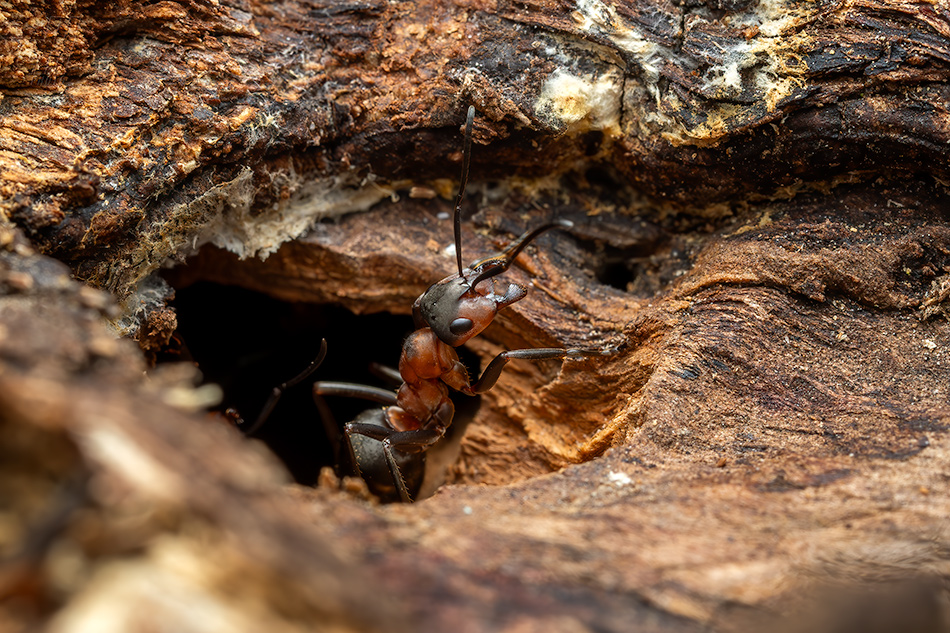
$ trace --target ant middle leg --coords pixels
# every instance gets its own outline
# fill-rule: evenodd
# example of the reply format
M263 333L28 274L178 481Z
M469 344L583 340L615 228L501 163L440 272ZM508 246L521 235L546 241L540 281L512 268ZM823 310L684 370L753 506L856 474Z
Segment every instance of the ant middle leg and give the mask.
M396 392L364 384L332 381L319 381L312 384L312 397L327 435L333 446L339 463L342 438L338 424L327 403L324 396L337 396L359 398L387 406L392 406L396 404ZM353 460L354 469L358 470L358 463L352 457L352 448L347 438L347 448L346 455ZM374 420L373 424L383 424L382 420L378 421Z
M339 459L342 471L346 472L345 460L349 460L352 472L363 479L374 494L383 500L409 502L421 487L425 466L425 448L442 436L436 431L434 438L429 438L430 432L421 430L398 432L390 426L384 409L370 409L359 414L354 422L345 423L339 448ZM321 381L313 384L313 396L327 428L336 426L326 411L324 396L339 396L361 398L389 407L396 405L396 393L386 389L353 383Z

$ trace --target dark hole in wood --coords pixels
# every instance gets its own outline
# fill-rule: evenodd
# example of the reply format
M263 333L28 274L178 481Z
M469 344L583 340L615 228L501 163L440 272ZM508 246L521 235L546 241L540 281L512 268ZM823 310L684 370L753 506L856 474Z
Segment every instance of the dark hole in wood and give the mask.
M304 382L286 391L266 423L255 434L283 461L298 484L314 485L323 466L336 466L336 447L332 445L312 398L310 386L316 380L348 381L396 389L369 370L373 362L396 368L404 338L414 328L411 316L386 313L358 315L338 306L286 302L249 290L207 282L199 282L177 290L172 304L179 316L175 347L164 354L160 361L194 360L207 382L219 384L224 394L220 409L236 408L249 427L257 417L273 387L298 375L317 355L321 338L327 338L329 352L319 369ZM331 398L327 401L338 428L366 409L377 405L359 399ZM471 419L479 400L461 396L456 400L457 418ZM462 348L458 354L474 374L479 368L478 357Z
M636 276L634 270L635 264L626 259L618 258L605 258L600 263L596 271L596 276L599 282L624 291L628 291Z

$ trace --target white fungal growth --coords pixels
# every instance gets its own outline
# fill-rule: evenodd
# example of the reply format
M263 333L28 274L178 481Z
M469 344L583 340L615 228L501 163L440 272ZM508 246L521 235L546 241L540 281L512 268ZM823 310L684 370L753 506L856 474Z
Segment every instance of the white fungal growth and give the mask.
M535 111L540 115L554 115L570 132L582 132L590 130L602 130L619 131L620 100L622 82L615 68L595 77L585 77L560 68L550 75L543 87L535 106Z
M283 177L292 193L288 199L263 212L251 212L254 190L250 169L230 183L228 200L214 200L222 207L195 241L194 248L209 243L237 254L241 259L254 256L265 258L276 251L282 244L303 235L321 218L339 216L350 212L366 210L374 204L394 194L393 190L378 185L369 179L360 182L353 177L342 175L302 182L292 168Z
M756 64L757 59L753 52L752 46L747 43L743 43L733 47L726 51L723 60L723 64L712 67L707 74L707 80L703 88L704 92L711 93L718 91L725 92L727 97L742 91L742 76L741 71L752 67Z
M581 30L590 31L597 29L603 33L619 48L635 56L638 60L641 69L648 77L650 81L655 81L659 75L658 62L671 54L670 49L643 37L637 29L627 26L623 19L618 16L614 7L600 0L578 0L574 17Z
M739 26L756 26L762 36L769 38L781 36L808 18L809 13L805 10L791 5L785 0L759 0L758 4L733 19L732 24Z
M638 66L638 82L628 84L628 90L645 90L656 107L639 112L640 121L665 128L663 134L673 142L713 141L726 132L752 109L731 103L711 104L707 119L688 129L672 115L681 105L675 93L661 92L660 76L663 63L671 63L701 73L702 80L698 88L701 95L714 100L733 100L744 93L757 95L768 111L773 111L781 101L803 87L805 67L798 54L807 44L807 36L795 30L807 20L814 9L791 0L761 0L744 11L722 17L724 25L746 35L720 41L713 60L686 57L681 51L650 39L643 26L623 18L609 0L577 0L573 17L579 29L607 39ZM698 14L689 16L680 37L689 37L690 29L700 27L705 19ZM563 81L556 71L551 81ZM575 87L573 92L587 94L583 89ZM560 92L569 93L566 83Z
M722 64L709 68L703 89L720 98L727 98L739 94L743 88L742 71L747 70L746 76L750 85L759 94L769 111L774 110L780 100L790 95L798 88L804 87L804 75L805 67L795 51L804 49L808 39L806 35L794 32L795 28L809 18L809 11L784 0L761 0L747 11L729 17L728 25L738 29L756 29L756 35L747 40L723 48Z

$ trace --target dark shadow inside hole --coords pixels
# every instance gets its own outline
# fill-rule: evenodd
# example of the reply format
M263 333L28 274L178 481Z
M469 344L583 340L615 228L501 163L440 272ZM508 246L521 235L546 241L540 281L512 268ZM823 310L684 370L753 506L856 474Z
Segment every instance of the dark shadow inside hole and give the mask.
M631 285L634 281L636 276L632 262L626 259L618 258L605 258L600 264L595 272L597 278L599 282L624 291L629 291Z
M369 370L373 362L396 368L404 338L414 329L411 316L386 313L359 315L337 306L284 302L253 291L207 282L199 282L177 290L172 304L179 318L175 345L159 361L193 361L201 371L205 381L220 385L224 394L220 409L235 408L250 427L275 386L298 375L317 355L322 337L328 340L328 353L323 363L307 380L286 391L269 418L256 434L283 461L298 484L315 485L322 466L336 466L336 448L328 438L309 387L316 380L345 381L396 389ZM338 428L366 409L379 406L363 400L347 398L327 398ZM478 406L478 399L458 395L456 421L448 431L459 434ZM474 375L478 369L478 357L461 348L458 355Z

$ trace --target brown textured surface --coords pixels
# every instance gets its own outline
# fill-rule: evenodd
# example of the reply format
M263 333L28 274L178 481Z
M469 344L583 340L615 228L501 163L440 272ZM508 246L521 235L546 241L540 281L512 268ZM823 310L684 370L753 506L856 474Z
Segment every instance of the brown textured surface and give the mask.
M176 630L740 631L745 630L947 630L947 513L950 228L946 220L948 11L942 3L812 2L768 3L370 2L20 4L4 7L2 28L24 45L0 50L0 205L6 217L0 241L0 628L145 630L157 617ZM166 276L178 288L204 279L261 291L284 301L341 305L356 313L406 313L421 290L451 271L449 201L458 165L460 115L470 101L478 108L472 194L466 202L465 260L490 253L530 225L557 215L576 222L571 234L551 232L526 251L508 274L531 291L469 347L484 360L504 348L562 345L617 347L613 355L577 361L512 364L483 403L441 476L451 484L416 505L379 507L331 488L295 488L262 448L196 411L216 399L209 388L193 389L194 371L170 365L148 373L134 344L114 339L105 322L124 316L149 356L160 353L180 318L165 308L151 272L208 240L249 255L273 250L318 218L378 206L317 225L261 262L208 246ZM356 343L331 331L319 331L340 354ZM68 275L116 293L122 305ZM241 306L221 305L214 314L230 319Z
M70 280L66 266L35 254L6 228L0 269L6 290L0 304L4 327L0 348L3 370L0 374L0 484L3 488L0 542L0 623L5 630L22 630L43 622L60 631L93 624L99 630L149 630L160 620L174 630L208 630L204 626L242 629L355 631L405 630L402 610L384 597L362 606L351 602L348 586L370 587L373 581L342 560L326 531L305 520L282 488L288 479L273 457L226 426L182 411L202 407L208 395L191 387L195 372L183 364L141 381L144 366L132 342L116 340L101 318L114 308L112 298Z
M144 274L200 237L215 217L249 212L252 218L308 196L306 182L322 177L357 190L368 173L385 180L436 178L454 174L443 159L457 150L455 131L465 106L472 101L481 113L475 137L494 144L475 158L485 176L558 173L581 160L615 169L620 177L651 194L698 207L881 171L888 175L923 173L947 180L947 12L943 4L816 3L632 4L615 7L597 2L451 3L418 1L398 3L120 3L103 10L84 4L47 4L48 21L29 20L44 7L7 9L5 29L45 60L40 66L11 58L0 84L8 88L0 107L4 210L48 252L68 261L81 277L124 296ZM580 79L550 98L544 96L554 77ZM319 210L315 215L367 207L368 201Z

